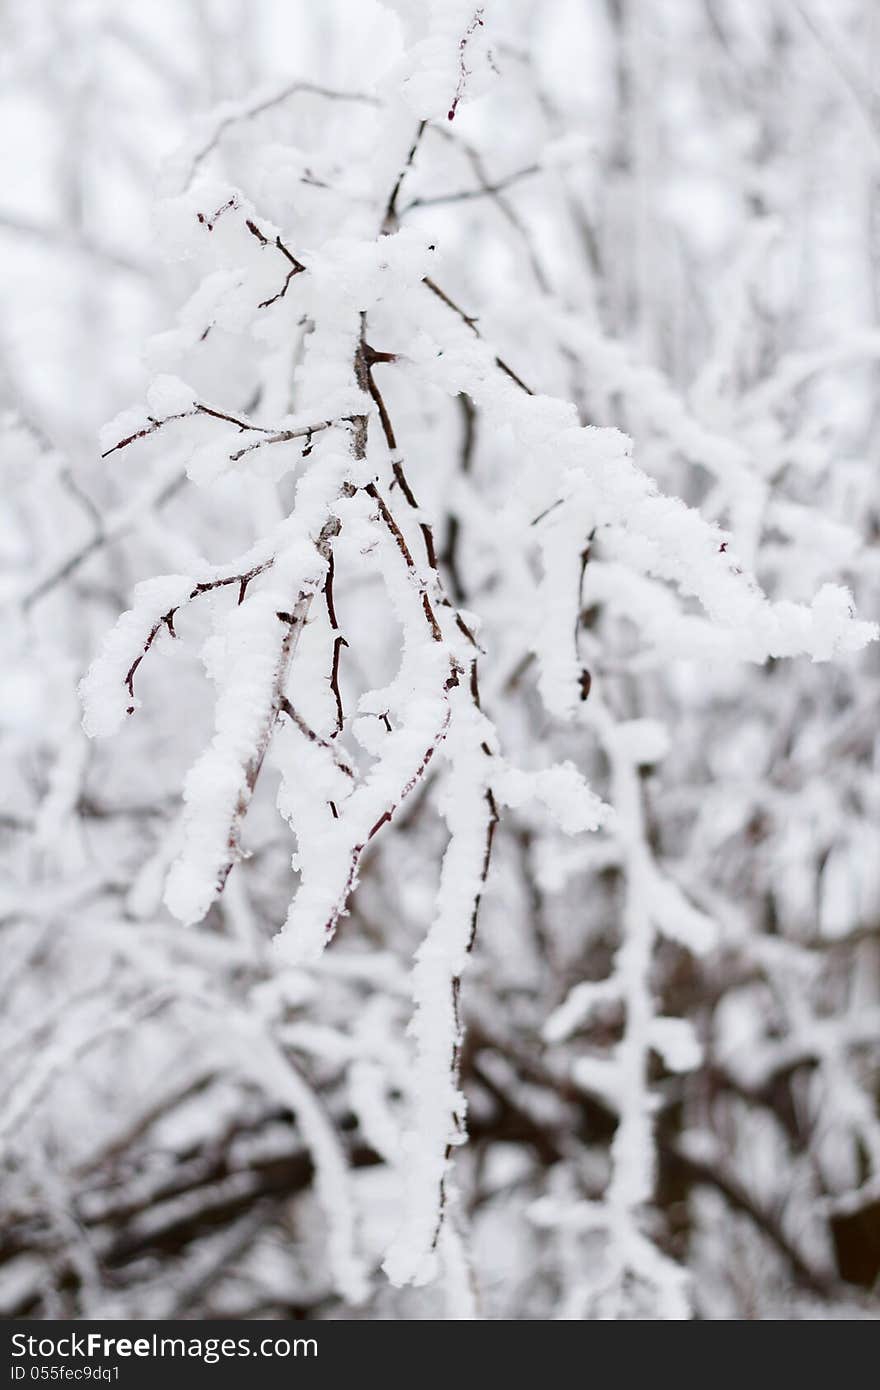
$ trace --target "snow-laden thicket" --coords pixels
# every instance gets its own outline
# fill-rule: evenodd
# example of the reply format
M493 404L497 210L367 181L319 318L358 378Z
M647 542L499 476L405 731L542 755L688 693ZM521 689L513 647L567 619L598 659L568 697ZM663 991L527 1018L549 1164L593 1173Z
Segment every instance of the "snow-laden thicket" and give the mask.
M5 1311L55 1315L664 1318L870 1316L880 1205L880 965L873 710L876 703L876 273L872 249L878 126L860 51L871 34L870 10L687 4L661 14L638 5L415 3L251 7L231 2L190 15L171 6L129 23L91 7L8 14L9 102L38 106L41 157L60 173L45 212L0 212L22 279L2 356L7 487L7 773L2 1135L7 1172L0 1293Z

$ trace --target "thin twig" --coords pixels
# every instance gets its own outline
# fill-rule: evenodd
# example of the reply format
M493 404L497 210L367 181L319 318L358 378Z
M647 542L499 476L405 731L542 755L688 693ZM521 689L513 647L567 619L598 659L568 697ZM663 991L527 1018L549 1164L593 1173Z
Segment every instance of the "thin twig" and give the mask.
M422 283L466 324L476 337L481 339L482 335L476 325L476 318L467 315L463 309L439 286L429 277L425 276ZM518 386L529 395L535 394L503 359L496 355L494 359L496 366Z
M204 160L214 151L227 131L237 124L254 119L282 104L295 95L306 94L318 96L331 101L348 102L376 106L380 104L376 97L363 93L341 91L303 80L297 80L287 84L278 91L266 97L255 100L252 105L237 110L220 119L211 136L193 157L184 187L189 187Z
M496 195L524 179L541 172L541 165L533 163L495 182L482 183L476 188L459 190L443 194L415 197L400 210L399 215L402 219L410 211L424 207L433 207L458 203Z

